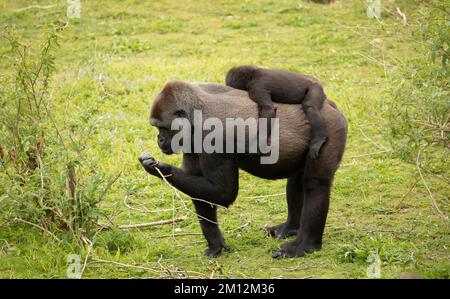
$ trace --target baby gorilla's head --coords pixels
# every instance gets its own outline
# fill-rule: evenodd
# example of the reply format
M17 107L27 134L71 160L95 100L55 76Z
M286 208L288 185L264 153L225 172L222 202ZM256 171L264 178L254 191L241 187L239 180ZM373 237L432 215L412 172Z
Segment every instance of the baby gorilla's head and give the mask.
M244 90L248 90L248 84L254 77L257 67L250 65L241 65L243 66L234 67L229 70L226 76L225 83L229 86L237 89Z

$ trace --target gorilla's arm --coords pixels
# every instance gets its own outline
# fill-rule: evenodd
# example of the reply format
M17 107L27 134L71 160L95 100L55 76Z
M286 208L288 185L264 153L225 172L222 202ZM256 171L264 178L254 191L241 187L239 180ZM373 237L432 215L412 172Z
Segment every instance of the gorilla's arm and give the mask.
M233 160L215 155L199 155L199 163L200 170L198 174L193 174L185 169L176 167L157 161L147 153L139 157L139 161L147 172L157 177L161 178L161 174L155 168L159 169L169 183L179 190L193 198L204 200L211 203L227 207L235 200L238 192L238 168Z
M264 81L260 81L256 83L249 84L248 95L250 99L257 103L259 111L259 118L274 118L276 114L276 110L273 104L273 102L269 91L266 87Z

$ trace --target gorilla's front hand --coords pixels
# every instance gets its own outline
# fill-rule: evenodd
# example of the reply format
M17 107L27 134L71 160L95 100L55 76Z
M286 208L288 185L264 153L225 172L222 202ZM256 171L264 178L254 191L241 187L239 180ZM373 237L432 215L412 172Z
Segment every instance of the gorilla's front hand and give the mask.
M156 161L153 157L146 153L145 153L138 158L140 163L149 174L156 176L161 177L161 176L160 172L156 169L159 169L163 175L167 175L170 174L170 166L166 164Z

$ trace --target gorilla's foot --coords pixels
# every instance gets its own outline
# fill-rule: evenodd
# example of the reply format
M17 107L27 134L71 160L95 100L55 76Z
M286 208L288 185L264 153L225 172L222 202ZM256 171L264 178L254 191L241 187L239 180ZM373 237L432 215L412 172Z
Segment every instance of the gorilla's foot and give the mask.
M274 226L266 228L268 234L273 237L281 240L286 238L290 236L297 235L297 232L298 228L288 224L287 225L287 222Z
M223 241L222 243L212 247L207 248L204 252L204 255L208 257L213 258L219 257L222 251L222 249L226 251L226 252L230 252L231 251L231 247L230 247Z
M288 242L281 245L281 250L277 252L272 255L273 258L285 258L302 257L308 253L311 253L315 251L319 251L321 248L321 244L305 244L300 242L300 244L297 240L293 240L295 241Z

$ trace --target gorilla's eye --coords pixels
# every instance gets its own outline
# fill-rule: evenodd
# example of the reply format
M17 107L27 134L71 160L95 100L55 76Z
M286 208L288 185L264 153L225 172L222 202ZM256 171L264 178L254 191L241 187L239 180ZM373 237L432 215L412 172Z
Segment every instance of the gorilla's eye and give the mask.
M174 113L174 114L176 117L180 117L181 118L186 116L186 112L183 110L176 110Z

